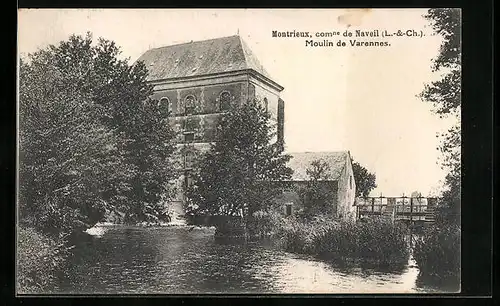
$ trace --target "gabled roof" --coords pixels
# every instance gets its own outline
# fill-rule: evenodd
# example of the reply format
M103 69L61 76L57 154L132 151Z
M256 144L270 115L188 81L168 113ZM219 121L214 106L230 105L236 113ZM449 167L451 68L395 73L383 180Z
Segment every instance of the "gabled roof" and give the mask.
M288 165L294 172L292 176L292 181L306 181L311 179L306 171L311 167L311 163L316 160L321 160L326 162L330 167L328 174L329 180L338 180L341 175L343 170L349 160L350 156L348 151L340 151L336 152L307 152L287 153L293 157L288 161Z
M149 72L147 80L154 81L175 78L180 78L235 71L251 69L272 80L272 79L239 35L192 42L173 45L148 50L136 61L143 61Z

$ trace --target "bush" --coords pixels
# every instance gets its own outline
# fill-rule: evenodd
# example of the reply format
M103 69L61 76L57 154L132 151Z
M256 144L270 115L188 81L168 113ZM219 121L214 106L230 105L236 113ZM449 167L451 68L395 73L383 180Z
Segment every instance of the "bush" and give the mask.
M274 237L278 236L280 231L285 225L285 220L280 212L271 209L269 210L259 210L253 213L251 217L248 219L247 226L249 230L250 236L253 238L267 238Z
M17 289L18 293L44 293L54 288L56 281L56 276L58 269L64 261L67 249L64 242L57 242L52 239L42 235L33 229L29 228L19 227L17 246Z
M242 218L237 216L221 216L215 220L215 229L216 227L215 236L217 238L246 238L247 234L244 222Z
M311 225L305 223L293 222L291 225L284 233L285 249L292 252L303 253L308 254L313 253L313 238L311 234Z
M337 221L329 218L318 217L309 222L304 222L296 219L291 222L291 226L285 227L283 232L284 248L288 251L309 254L329 259L333 258L358 260L388 264L407 264L409 256L409 247L405 237L405 230L400 226L384 220L370 220L366 222Z
M446 224L439 224L427 229L422 236L416 238L414 247L413 256L419 268L421 276L428 277L438 280L443 280L453 278L458 279L460 275L460 227L456 225Z
M410 255L410 250L407 238L407 230L403 224L395 223L385 219L372 219L365 223L356 223L355 231L352 233L355 233L357 237L357 248L355 252L362 253L357 255L360 257L372 258L378 261L390 264L397 263L407 263Z

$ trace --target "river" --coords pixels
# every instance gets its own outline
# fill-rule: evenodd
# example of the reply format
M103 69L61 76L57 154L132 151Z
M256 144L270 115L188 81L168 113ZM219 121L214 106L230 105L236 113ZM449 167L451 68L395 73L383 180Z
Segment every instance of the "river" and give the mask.
M100 234L78 244L74 249L66 271L69 276L62 278L55 293L66 294L200 294L218 293L227 294L252 293L258 294L273 293L404 293L437 292L439 288L417 285L418 268L410 261L406 267L393 271L355 265L336 265L305 256L285 252L262 243L217 242L213 237L213 230L206 228L178 227L165 227L149 228L116 226L102 228Z

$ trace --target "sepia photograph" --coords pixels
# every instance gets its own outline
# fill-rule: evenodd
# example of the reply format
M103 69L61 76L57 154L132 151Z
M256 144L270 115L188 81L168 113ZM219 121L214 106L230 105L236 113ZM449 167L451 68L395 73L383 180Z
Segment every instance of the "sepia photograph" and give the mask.
M17 61L16 295L21 296L121 295L356 294L425 294L460 293L461 287L461 10L452 8L402 9L18 9Z

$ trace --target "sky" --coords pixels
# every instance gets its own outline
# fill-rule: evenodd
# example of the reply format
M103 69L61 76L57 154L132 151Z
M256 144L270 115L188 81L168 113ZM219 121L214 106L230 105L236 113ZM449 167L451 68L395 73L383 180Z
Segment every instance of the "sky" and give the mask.
M447 128L454 122L441 119L431 112L432 105L421 101L417 96L428 82L439 79L439 74L431 72L431 59L437 55L441 41L424 18L425 9L402 9L358 10L330 9L313 10L301 9L164 9L145 10L127 9L63 10L32 9L18 11L18 53L22 56L66 39L72 34L92 33L94 38L101 37L115 41L122 51L122 56L133 62L148 49L174 44L239 34L275 81L284 87L281 97L285 102L285 134L286 148L288 152L349 150L354 159L376 175L378 186L370 195L398 196L416 191L426 195L438 191L446 174L439 165L438 139L435 134ZM390 32L412 30L424 33L423 37L360 38L340 36L325 38L335 43L340 39L347 43L347 47L305 47L305 38L283 37L272 37L272 31L308 31L312 34L319 32L369 31L376 30ZM371 41L384 40L391 44L386 47L350 47L348 39ZM312 37L316 42L326 39Z

